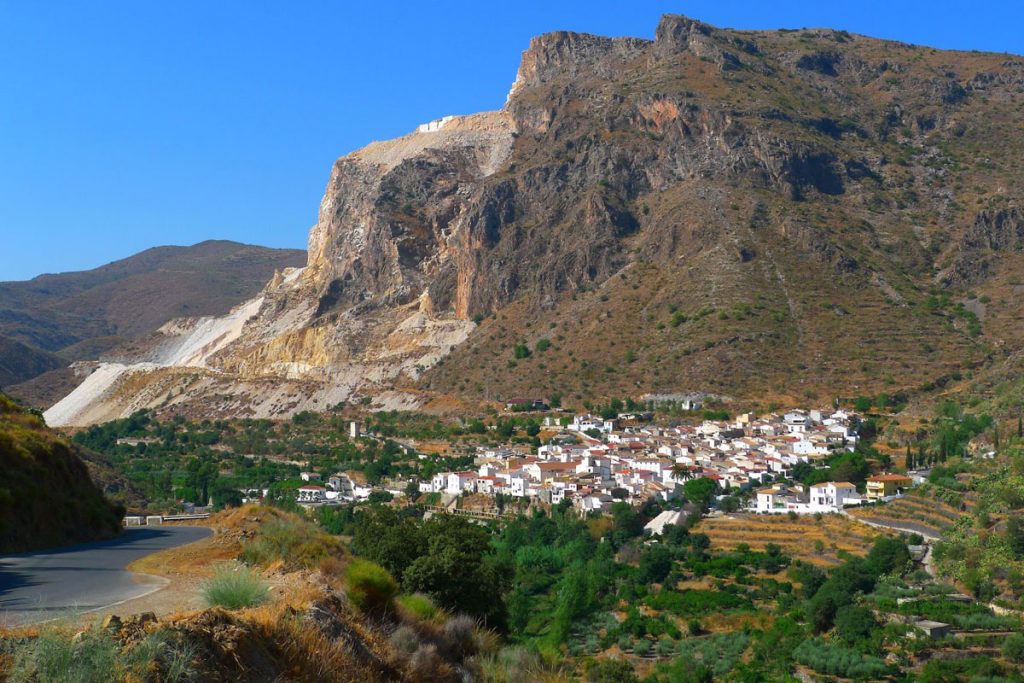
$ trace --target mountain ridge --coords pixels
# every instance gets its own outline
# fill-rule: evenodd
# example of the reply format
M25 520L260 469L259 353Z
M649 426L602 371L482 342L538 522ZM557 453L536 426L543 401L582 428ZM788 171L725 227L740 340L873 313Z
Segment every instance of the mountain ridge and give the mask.
M195 245L154 247L88 271L41 275L26 281L0 282L0 341L9 352L5 352L0 385L10 388L78 360L94 360L124 344L147 335L175 316L225 313L233 305L257 292L277 270L303 264L305 256L301 251L270 249L223 240L208 240ZM30 386L13 389L23 398L40 395Z
M532 393L585 397L695 390L786 402L859 393L927 391L988 367L1024 338L1014 301L988 306L985 320L975 312L984 291L1003 289L1021 250L1017 204L1024 59L992 54L942 51L829 30L736 31L666 14L652 40L554 32L532 39L503 110L434 121L397 140L372 144L335 162L310 239L307 267L272 279L237 335L190 366L134 367L103 387L90 420L143 407L270 416L366 397L378 407L417 406L439 395L474 400Z

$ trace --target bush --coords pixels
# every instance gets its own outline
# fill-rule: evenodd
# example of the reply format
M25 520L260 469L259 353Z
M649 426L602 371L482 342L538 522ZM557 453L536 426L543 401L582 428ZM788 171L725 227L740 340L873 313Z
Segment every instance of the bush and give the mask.
M268 521L260 526L256 536L243 547L241 558L246 563L265 567L279 561L287 567L313 568L318 566L323 559L331 555L340 554L342 545L339 540L324 532L313 523L289 515Z
M65 633L54 629L42 631L37 638L23 640L12 650L7 680L13 683L111 683L124 680L150 680L156 664L160 673L159 680L169 683L176 683L194 679L193 661L195 657L194 649L181 642L172 641L168 636L158 633L148 636L129 650L122 651L120 645L109 631L94 626L74 640Z
M475 653L477 649L476 633L477 623L472 617L465 615L457 615L447 620L444 626L444 633L452 650L460 659Z
M343 576L345 568L345 563L339 558L333 556L329 556L322 559L319 565L319 571L324 578L330 580L337 579Z
M13 682L45 681L55 683L104 683L118 680L118 662L119 646L108 632L97 628L92 628L85 632L77 644L64 634L54 630L44 632L15 651L9 679Z
M478 660L483 673L483 679L492 683L517 683L528 680L544 680L551 676L545 676L544 665L539 655L535 652L519 647L509 647L503 649L495 655L485 655Z
M877 679L889 672L889 668L880 658L861 654L855 650L829 644L819 638L812 638L800 644L793 652L794 659L818 672L846 678L867 679Z
M438 614L438 609L428 596L417 593L398 596L397 602L402 612L417 620L424 621L429 621L434 619Z
M1024 635L1018 633L1014 633L1007 637L1004 642L1001 651L1003 656L1012 662L1017 663L1024 662Z
M630 663L624 660L614 659L605 659L601 660L592 660L585 665L585 680L589 683L638 683L639 679Z
M205 583L201 590L204 600L208 606L218 606L230 609L237 609L254 606L266 602L269 597L267 586L250 569L242 567L235 570L224 568L219 569L213 577Z
M398 593L398 584L388 571L373 562L361 559L354 559L349 565L346 573L347 583L347 595L350 601L361 610L368 613L385 613L391 611L393 607L393 602Z

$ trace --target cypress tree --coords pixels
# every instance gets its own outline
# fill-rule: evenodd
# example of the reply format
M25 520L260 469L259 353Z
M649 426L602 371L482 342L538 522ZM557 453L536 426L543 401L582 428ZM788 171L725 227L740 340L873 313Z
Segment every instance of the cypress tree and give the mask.
M913 454L911 450L911 446L908 444L906 449L905 462L905 469L908 471L912 470L914 466L914 459Z

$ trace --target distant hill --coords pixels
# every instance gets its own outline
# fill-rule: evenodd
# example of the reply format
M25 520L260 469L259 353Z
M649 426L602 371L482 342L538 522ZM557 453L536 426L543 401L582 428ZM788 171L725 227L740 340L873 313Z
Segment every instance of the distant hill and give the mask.
M127 340L147 335L172 318L222 314L241 301L256 294L279 269L305 265L305 252L298 250L272 249L226 241L208 241L188 247L157 247L89 271L42 275L28 281L0 282L0 386L8 387L60 368L73 361L96 358Z
M108 501L90 477L89 470L73 446L55 436L38 416L22 409L4 394L0 394L0 522L0 553L17 552L69 544L110 537L118 534L121 524L121 511Z
M66 362L60 357L55 354L37 349L16 340L0 336L0 387L20 382L26 377L33 377L64 366Z

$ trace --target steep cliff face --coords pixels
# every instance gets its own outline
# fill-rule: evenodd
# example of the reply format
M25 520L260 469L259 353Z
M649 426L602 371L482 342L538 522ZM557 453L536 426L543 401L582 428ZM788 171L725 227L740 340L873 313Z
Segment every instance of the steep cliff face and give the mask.
M760 32L723 30L681 16L666 16L650 40L556 32L531 40L503 111L436 120L397 140L374 143L336 162L309 243L307 267L277 274L258 298L238 310L228 333L222 320L168 326L147 366L107 369L114 379L64 407L61 421L91 420L140 407L194 407L217 414L282 414L364 395L420 395L423 391L492 398L523 392L593 395L700 389L735 395L817 396L915 388L986 362L992 349L951 314L922 306L932 287L983 281L1001 268L997 257L982 269L974 267L985 234L984 257L1018 249L1009 237L1015 216L986 218L987 204L1012 205L1022 194L1015 168L1021 147L1024 60L998 55L943 52L826 30ZM528 359L511 357L514 344L553 342Z

